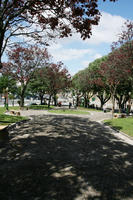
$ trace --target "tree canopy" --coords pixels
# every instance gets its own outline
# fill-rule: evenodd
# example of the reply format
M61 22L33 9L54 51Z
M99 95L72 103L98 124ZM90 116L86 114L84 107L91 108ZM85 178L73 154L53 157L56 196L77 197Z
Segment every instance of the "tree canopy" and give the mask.
M56 0L14 0L1 0L0 3L0 61L7 44L14 41L11 38L16 40L17 36L19 36L19 42L20 40L20 36L27 36L39 42L43 42L45 45L49 40L50 38L57 37L66 37L71 35L74 30L81 34L81 38L85 39L90 37L92 25L97 25L99 21L100 17L100 13L98 9L98 0ZM109 0L114 2L117 0ZM102 0L105 1L107 0Z
M26 48L19 45L16 46L16 47L12 49L8 52L9 62L5 63L3 63L3 67L0 71L4 74L8 75L15 79L21 86L20 97L21 95L21 104L20 104L23 108L24 102L24 98L25 92L29 82L33 75L36 69L46 66L48 64L50 57L50 56L48 53L46 48L42 49L36 46L29 46L29 48Z

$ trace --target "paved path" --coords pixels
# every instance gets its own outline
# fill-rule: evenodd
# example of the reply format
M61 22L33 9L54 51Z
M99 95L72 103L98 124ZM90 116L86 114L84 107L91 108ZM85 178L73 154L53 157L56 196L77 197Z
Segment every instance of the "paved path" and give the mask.
M111 112L106 112L108 113L93 111L89 111L90 114L88 115L70 115L64 114L66 115L61 114L59 115L63 117L66 116L73 116L81 118L86 118L92 121L98 122L102 123L101 122L106 119L111 119L112 117L112 116ZM23 110L25 111L21 111L21 115L24 116L28 116L33 118L33 120L35 116L50 115L56 115L56 116L60 114L54 114L49 112L45 110L40 110L42 111L36 110ZM133 139L125 134L121 132L114 131L110 128L109 127L107 128L111 130L111 134L118 138L118 139L122 140L127 143L133 145ZM103 125L104 127L106 126L104 125Z
M10 130L10 140L0 148L0 196L2 200L85 200L133 200L133 145L130 144L116 137L117 133L100 123L92 120L93 114L90 118L84 117L53 115L48 115L43 115L34 116L32 120L18 126L14 129ZM96 114L97 116L99 122L99 114Z
M95 111L87 111L91 114L89 115L69 115L65 114L65 116L74 116L88 118L94 121L103 121L105 119L110 119L112 115L110 115L112 114L108 112L108 113L99 112ZM22 116L31 116L44 115L48 115L46 114L53 115L60 115L58 114L51 113L46 110L22 110L24 111L20 111ZM63 113L62 115L64 116Z

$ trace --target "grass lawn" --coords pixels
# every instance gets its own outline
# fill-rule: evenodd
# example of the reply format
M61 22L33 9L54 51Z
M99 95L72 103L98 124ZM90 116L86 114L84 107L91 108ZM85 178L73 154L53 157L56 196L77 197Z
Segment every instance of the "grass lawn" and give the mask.
M88 108L82 107L78 107L79 111L80 110L93 111L101 112L103 110L98 110L94 108Z
M40 110L45 110L54 108L54 106L50 106L50 107L49 109L47 105L31 105L27 108L31 109Z
M0 125L8 125L16 122L21 121L28 118L25 117L19 116L13 116L5 114L4 114L6 111L5 107L0 107ZM19 110L19 107L15 106L13 107L9 107L9 110Z
M119 118L117 119L107 120L103 121L106 122L104 123L112 127L125 133L129 135L129 136L133 136L133 118Z
M19 110L20 109L19 106L11 106L10 105L9 110ZM4 114L6 111L5 107L0 107L0 114Z
M77 109L79 110L67 109L60 109L58 110L50 110L49 112L53 113L62 114L76 114L83 115L81 114L89 115L89 112L88 112L81 110Z

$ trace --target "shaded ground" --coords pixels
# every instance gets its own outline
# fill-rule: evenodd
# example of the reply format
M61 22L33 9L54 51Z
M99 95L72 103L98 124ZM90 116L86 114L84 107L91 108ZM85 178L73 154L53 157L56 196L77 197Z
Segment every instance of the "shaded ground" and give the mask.
M105 119L110 119L112 118L112 114L110 112L104 113L105 112L90 111L85 111L88 112L88 117L87 115L75 115L77 114L73 115L75 114L69 115L71 114L65 114L66 117L67 116L79 116L80 118L82 117L87 118L89 117L90 120L97 121L103 121ZM49 110L22 110L20 111L22 116L27 116L25 117L30 116L45 115L60 115L55 113L51 113L47 111ZM56 108L60 110L60 109L64 109L62 107L60 108ZM64 116L64 114L60 114L61 115ZM78 110L80 110L79 108Z
M10 140L0 148L0 199L5 200L133 200L133 146L123 142L111 134L111 130L96 122L90 121L86 118L73 117L69 116L45 115L43 116L34 116L32 121L25 123L10 131Z

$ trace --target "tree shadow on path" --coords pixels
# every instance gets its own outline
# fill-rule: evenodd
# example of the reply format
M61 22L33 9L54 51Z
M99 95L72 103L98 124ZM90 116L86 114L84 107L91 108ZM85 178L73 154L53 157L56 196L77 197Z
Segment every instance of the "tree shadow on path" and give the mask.
M99 123L90 121L85 118L73 117L51 116L46 116L36 117L31 121L26 123L17 128L10 131L10 142L0 149L0 196L2 200L65 200L120 200L133 199L133 146L125 143L119 140L110 134L110 129L104 127Z

